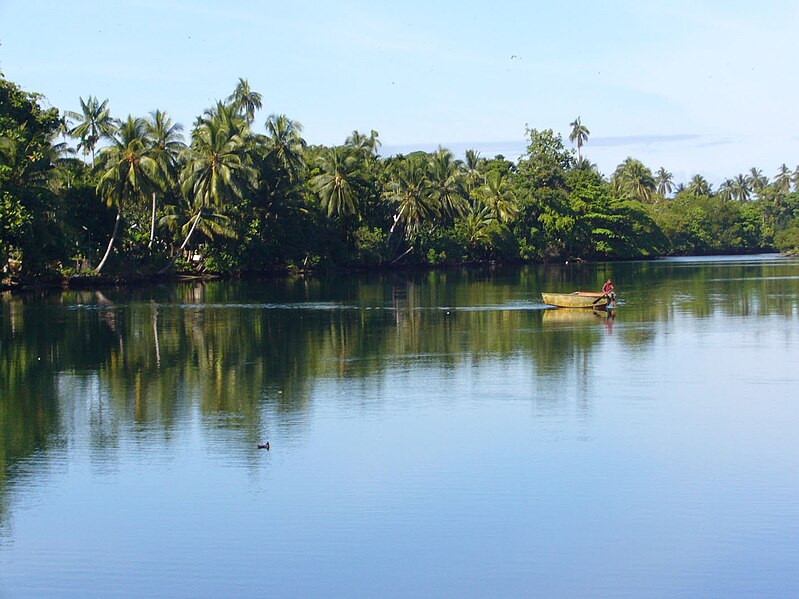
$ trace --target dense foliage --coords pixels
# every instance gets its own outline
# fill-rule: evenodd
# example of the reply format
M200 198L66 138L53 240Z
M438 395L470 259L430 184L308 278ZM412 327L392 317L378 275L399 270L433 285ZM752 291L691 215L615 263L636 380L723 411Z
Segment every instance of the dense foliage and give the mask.
M577 146L576 152L551 130L527 129L528 151L515 163L500 156L488 159L471 150L459 161L448 149L382 157L378 132L353 132L340 147L307 146L301 124L283 115L271 114L262 133L252 126L262 98L241 78L231 95L196 118L185 144L182 128L160 110L143 117L112 118L107 100L80 99L80 112L41 109L39 97L0 77L0 261L5 276L100 272L153 274L171 269L233 273L335 268L367 268L405 264L441 264L491 260L507 261L638 258L672 254L741 253L772 249L793 253L799 249L799 172L782 165L771 182L758 168L725 181L717 191L699 174L686 185L675 185L671 174L662 167L655 173L635 158L627 158L607 179L583 155L590 133L578 116L569 137Z

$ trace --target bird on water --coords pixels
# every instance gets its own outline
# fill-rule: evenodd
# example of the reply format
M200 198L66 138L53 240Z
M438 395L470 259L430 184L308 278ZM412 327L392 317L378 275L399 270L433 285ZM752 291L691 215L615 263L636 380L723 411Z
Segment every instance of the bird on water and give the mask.
M266 443L262 444L258 444L258 449L264 449L268 451L270 449L270 445L268 441Z

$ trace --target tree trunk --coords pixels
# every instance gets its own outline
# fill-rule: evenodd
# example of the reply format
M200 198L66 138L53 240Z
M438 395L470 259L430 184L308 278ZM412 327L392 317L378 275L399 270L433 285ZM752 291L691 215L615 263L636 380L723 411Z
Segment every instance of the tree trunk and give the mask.
M106 252L101 261L95 269L97 273L100 273L110 255L112 248L118 232L119 226L121 219L121 210L119 210L116 217L113 232L108 244Z
M155 227L156 205L156 194L154 191L152 194L152 206L151 225L150 238L148 246L148 249L152 249L152 247L154 240Z
M188 243L197 225L202 214L202 211L199 211L186 237L181 245L168 264L162 269L157 274L163 274L173 266L178 256L180 256L183 251Z

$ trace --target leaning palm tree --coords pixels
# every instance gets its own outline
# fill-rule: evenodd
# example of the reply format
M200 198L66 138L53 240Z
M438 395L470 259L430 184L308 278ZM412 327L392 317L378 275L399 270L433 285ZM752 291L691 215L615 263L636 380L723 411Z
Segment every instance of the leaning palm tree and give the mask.
M114 228L105 253L95 270L100 273L110 255L117 236L125 207L130 203L140 199L155 191L162 182L162 174L153 150L147 139L147 127L144 119L129 116L119 129L117 134L112 140L112 144L102 150L100 155L102 174L97 186L97 191L109 205L115 206L117 210Z
M252 176L252 170L246 163L244 155L245 144L241 136L235 131L226 126L225 122L212 119L194 131L190 145L183 154L184 166L180 174L181 191L189 198L198 198L201 206L213 205L222 207L241 199Z
M159 110L150 113L150 117L146 122L146 132L148 141L153 150L153 155L158 162L162 180L165 186L171 186L177 184L177 162L178 156L185 148L182 134L183 126L178 123L173 124L171 119L166 113ZM152 247L154 241L156 209L156 191L152 192L152 203L150 237L148 247Z
M184 199L186 203L183 212L177 211L172 207L168 208L168 213L160 219L160 224L170 229L178 231L183 236L183 241L175 253L175 258L183 253L195 233L199 233L212 240L218 237L226 237L230 239L236 239L238 235L230 216L223 213L217 206L204 206ZM161 270L159 274L165 272L174 262L174 257L167 267Z
M319 160L320 173L311 179L311 186L319 198L320 206L328 217L344 217L356 214L358 209L356 196L353 184L355 160L343 147L334 147L326 150L321 156Z
M180 185L182 194L188 201L190 215L186 236L178 251L168 265L159 272L162 273L171 268L180 253L189 243L202 218L210 213L222 213L231 205L238 202L244 197L245 191L253 183L254 171L247 163L245 156L245 142L235 129L231 129L225 118L209 118L195 128L190 146L182 153L183 168L180 174Z
M570 125L572 129L569 135L569 139L572 143L576 141L578 153L578 163L582 162L581 153L581 148L584 142L586 142L591 132L582 124L579 115Z
M483 198L493 218L500 222L507 223L513 220L516 216L518 209L514 195L507 182L507 173L502 171L490 171L486 177L486 183L483 189Z
M668 172L664 167L660 167L655 175L655 179L656 189L659 194L665 197L672 192L674 188L673 181L673 177L672 173Z
M95 166L96 146L102 138L112 138L118 125L117 121L111 117L108 107L108 99L101 102L92 95L85 101L80 97L81 112L67 111L65 116L78 123L69 132L70 136L79 140L78 149L83 151L84 156L92 155L92 166Z
M228 97L228 101L232 103L233 105L246 120L248 126L250 126L254 120L255 110L262 108L262 95L258 92L253 91L250 87L249 83L245 78L240 78L232 94Z

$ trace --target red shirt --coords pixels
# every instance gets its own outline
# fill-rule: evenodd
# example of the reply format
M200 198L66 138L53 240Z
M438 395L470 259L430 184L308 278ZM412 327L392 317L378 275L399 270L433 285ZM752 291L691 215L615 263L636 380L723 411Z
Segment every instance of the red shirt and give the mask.
M608 282L604 284L602 288L602 292L606 294L610 292L614 289L614 286L609 282Z

